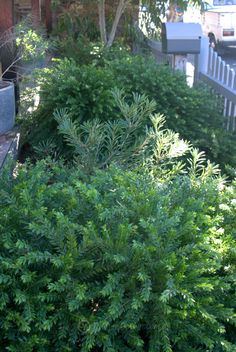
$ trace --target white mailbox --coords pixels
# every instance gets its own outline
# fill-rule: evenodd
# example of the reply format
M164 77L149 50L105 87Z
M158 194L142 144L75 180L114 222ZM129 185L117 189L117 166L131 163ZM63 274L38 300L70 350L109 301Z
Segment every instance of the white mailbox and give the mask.
M171 22L170 22L165 22L167 23L162 23L162 52L169 54L200 54L200 46L202 34L202 29L200 24L196 23Z

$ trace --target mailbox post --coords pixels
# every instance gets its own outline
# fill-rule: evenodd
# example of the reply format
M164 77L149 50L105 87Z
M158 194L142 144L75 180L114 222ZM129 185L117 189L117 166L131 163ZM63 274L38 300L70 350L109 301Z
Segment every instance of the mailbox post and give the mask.
M162 23L162 30L161 34L162 40L162 52L168 54L173 54L173 68L182 70L182 71L186 72L186 68L187 54L194 54L194 64L195 68L194 73L195 78L197 77L198 69L198 55L200 52L202 32L201 25L197 23L170 22L165 22L167 23Z

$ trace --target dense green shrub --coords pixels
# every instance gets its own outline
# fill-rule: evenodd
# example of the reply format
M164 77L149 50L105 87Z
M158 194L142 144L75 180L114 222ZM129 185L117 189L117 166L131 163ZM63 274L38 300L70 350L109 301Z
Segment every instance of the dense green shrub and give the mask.
M41 101L40 106L33 117L28 140L36 144L40 141L56 135L56 123L53 117L54 109L67 108L71 118L80 122L96 118L100 120L113 120L119 118L119 111L110 92L116 87L123 89L130 100L133 92L146 95L149 99L154 99L156 103L156 112L163 114L166 118L167 127L179 133L182 138L186 138L195 146L205 151L208 157L220 164L224 169L224 164L228 164L235 168L236 162L234 136L222 129L223 121L221 106L205 86L200 85L196 88L189 88L183 75L178 72L174 73L166 66L157 66L153 59L139 56L131 56L126 53L123 58L108 60L101 56L99 64L98 54L95 64L80 66L76 65L74 61L62 60L54 67L50 71L46 71L41 89Z
M83 65L92 64L98 66L103 66L109 61L120 58L121 59L127 56L130 56L130 48L126 45L118 43L113 44L113 46L109 48L103 46L101 43L97 42L93 43L87 38L83 36L79 36L75 39L71 38L72 37L62 39L58 43L58 54L60 58L65 58L72 59L78 65Z
M93 177L84 176L79 170L68 170L62 165L47 161L38 162L34 167L25 165L18 169L18 176L11 180L1 176L0 205L0 345L2 351L27 352L32 351L131 352L177 352L210 351L219 352L236 350L234 331L235 317L235 213L235 187L220 192L218 180L204 180L183 176L166 183L162 179L155 181L144 173L128 172L114 167L97 172Z
M186 82L185 76L180 72L173 73L168 66L157 65L152 58L144 58L140 56L125 57L121 60L113 60L109 64L116 78L117 85L124 87L127 93L134 91L142 94L146 94L150 99L154 99L157 104L157 111L165 115L168 128L180 133L181 137L185 138L191 141L193 145L205 151L210 158L218 162L222 165L227 163L236 166L236 159L233 153L229 153L230 146L234 148L235 136L223 130L223 118L221 102L216 97L205 85L200 84L195 88L189 88Z
M111 88L114 87L114 78L110 70L106 70L103 68L97 68L92 65L78 66L72 61L65 59L50 69L45 70L40 78L41 90L40 96L41 100L39 108L33 115L33 119L27 127L29 134L28 140L36 144L40 141L53 137L56 133L56 122L53 117L53 113L55 109L66 108L71 118L79 122L95 118L103 120L117 116L115 109L115 103L111 93ZM25 124L29 123L26 120Z
M74 39L70 37L62 40L59 40L58 45L57 51L59 56L62 57L74 60L77 64L81 65L90 64L96 59L99 54L100 48L99 43L95 49L94 46L86 37L79 37L75 39Z
M104 169L114 163L127 169L132 169L140 165L145 165L146 169L156 175L160 173L166 176L172 176L184 168L184 163L179 160L190 151L190 147L189 143L181 139L178 134L164 127L165 123L163 116L152 113L155 109L155 102L147 100L147 97L134 94L132 103L128 104L122 94L118 89L112 93L119 108L122 118L111 121L101 121L97 119L93 119L79 124L71 119L66 110L56 111L54 115L58 125L58 130L66 142L66 146L71 147L70 154L72 154L74 163L86 173L91 174L94 169ZM38 157L45 157L45 144L40 143L36 150ZM52 147L52 153L49 155L55 156L56 149ZM218 168L211 165L211 172ZM146 123L148 117L149 119L149 127Z

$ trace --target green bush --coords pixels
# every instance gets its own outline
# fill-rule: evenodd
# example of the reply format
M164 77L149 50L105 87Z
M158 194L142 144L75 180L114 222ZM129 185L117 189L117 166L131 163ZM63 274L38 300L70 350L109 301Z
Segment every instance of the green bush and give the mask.
M190 151L190 146L188 142L181 140L178 134L168 129L164 128L165 121L162 115L152 114L155 109L155 102L147 100L147 97L134 94L132 103L128 105L120 90L113 91L114 99L119 107L122 118L112 121L101 121L97 119L93 119L79 124L72 121L66 110L55 111L54 117L58 123L58 131L66 142L66 146L71 148L69 152L73 157L74 163L86 173L91 174L94 169L106 169L109 165L115 164L127 169L132 169L141 165L145 166L147 170L151 171L153 175L161 174L170 177L181 171L184 167L184 163L179 160ZM49 151L48 144L41 144L36 148L37 156L45 158L45 152ZM54 143L49 141L49 146L52 146L50 155L55 156L56 149ZM217 167L211 165L211 172L216 171ZM148 117L150 126L145 124Z
M71 38L73 37L63 38L65 39L58 42L58 54L60 58L65 58L72 59L78 65L83 65L92 64L98 66L103 66L109 61L120 58L121 59L127 56L130 56L130 48L126 45L122 45L118 43L113 44L111 48L104 47L101 43L97 42L92 42L87 38L83 36L79 36L75 39Z
M79 66L73 61L67 59L59 61L50 71L46 71L41 89L41 102L38 110L34 113L28 140L36 144L40 141L54 136L58 137L56 130L56 123L52 116L55 109L66 108L72 119L81 122L96 118L102 121L116 119L120 116L119 111L112 96L111 92L116 86L124 91L128 99L132 98L133 92L145 95L156 102L156 112L165 115L167 127L179 133L182 138L187 139L196 147L204 150L209 158L220 164L224 171L227 164L234 168L236 164L236 151L234 154L234 136L223 130L223 119L221 107L217 100L203 84L195 88L189 88L184 75L178 72L173 73L169 67L158 65L150 58L138 56L131 56L126 53L123 58L109 60L102 56L90 65Z
M235 319L235 216L235 187L219 191L220 181L210 179L203 181L194 177L183 176L166 183L162 179L154 180L143 172L127 171L114 167L99 171L90 177L77 170L67 169L62 165L47 160L39 162L34 166L25 165L19 168L17 178L10 180L6 177L1 176L0 205L0 345L2 351L21 352L35 351L128 352L177 352L210 351L219 352L236 350L234 329Z
M29 135L28 138L29 142L36 144L40 141L50 138L56 135L56 129L57 125L53 115L54 109L66 108L71 118L79 122L97 118L104 120L117 116L115 109L115 103L111 93L111 90L114 85L114 78L111 71L95 67L92 65L77 66L73 61L66 59L58 62L55 66L50 69L46 69L40 76L39 80L41 85L40 97L41 101L38 109L33 115L33 121L27 126Z
M200 82L196 88L191 88L187 85L185 76L180 72L173 72L169 67L155 64L157 63L151 58L136 56L131 56L122 59L110 61L109 65L116 79L117 85L123 87L128 95L133 91L142 94L146 94L150 99L154 99L157 105L157 111L165 116L168 128L180 133L181 137L187 139L192 142L194 146L199 148L207 153L208 157L220 164L222 166L227 163L236 167L236 159L233 153L229 153L230 145L234 148L235 136L223 130L223 116L221 103L214 94L205 85Z

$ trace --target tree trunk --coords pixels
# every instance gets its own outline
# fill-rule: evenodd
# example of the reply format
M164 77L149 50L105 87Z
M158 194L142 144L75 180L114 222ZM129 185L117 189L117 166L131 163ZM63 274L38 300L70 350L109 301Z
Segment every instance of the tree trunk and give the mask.
M106 25L105 14L105 0L99 0L98 4L99 22L99 26L101 38L102 43L105 44L107 43Z
M109 37L108 41L107 42L107 47L110 47L113 43L117 29L118 24L120 20L122 14L124 10L128 3L128 1L126 0L119 0L119 1L116 12L112 27Z

